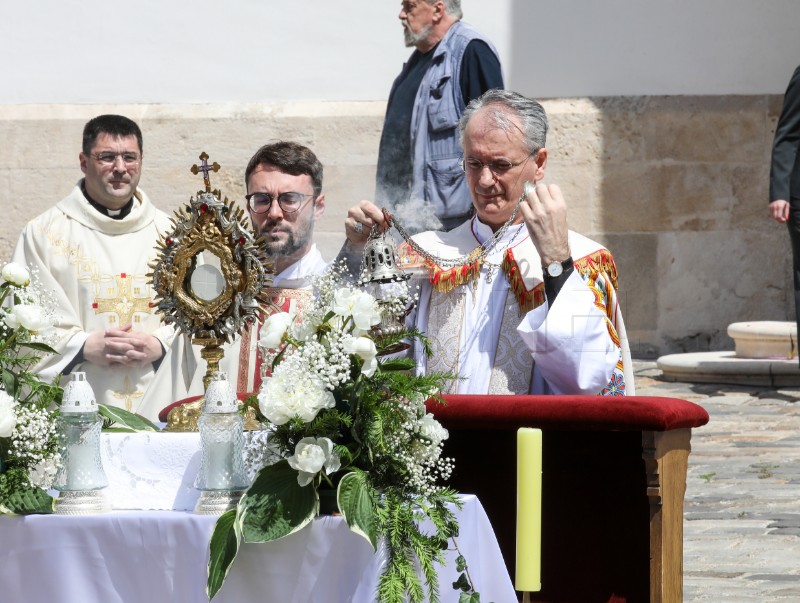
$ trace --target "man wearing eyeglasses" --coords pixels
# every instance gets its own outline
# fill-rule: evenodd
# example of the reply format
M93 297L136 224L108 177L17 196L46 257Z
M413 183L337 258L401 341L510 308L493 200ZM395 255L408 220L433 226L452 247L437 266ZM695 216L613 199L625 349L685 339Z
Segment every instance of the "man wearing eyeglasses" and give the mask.
M409 239L400 266L417 266L423 276L414 325L429 337L434 354L427 358L421 349L414 350L418 371L440 371L457 374L460 379L452 382L450 393L473 394L577 394L618 396L633 394L632 366L616 294L617 276L613 257L603 246L567 228L567 207L558 185L545 185L547 118L541 104L511 91L491 90L469 104L458 126L464 149L463 167L476 216L450 232L424 232ZM372 226L388 227L384 214L374 205L366 201L350 209L345 223L347 238L343 253L351 264L357 262Z
M268 302L267 313L282 311L300 315L311 294L312 279L326 270L328 266L314 242L314 226L324 213L325 197L322 192L323 166L312 150L295 142L281 141L262 146L250 160L245 170L246 200L250 219L254 229L262 238L274 272L270 285L265 291ZM194 348L194 359L188 360L191 347L182 339L169 353L166 363L170 370L161 372L155 392L169 392L159 397L162 407L166 397L174 401L203 394L204 361L199 358L199 350ZM262 378L262 357L258 349L260 322L247 328L239 339L224 347L224 355L220 365L239 393L250 393L259 391ZM198 368L189 378L188 389L177 376L188 365Z
M53 293L58 313L56 349L59 354L44 359L37 368L43 378L54 378L60 371L66 379L72 371L85 371L99 402L137 412L159 362L173 337L173 328L163 325L151 304L154 297L147 276L157 240L169 227L169 217L156 208L138 186L142 167L142 133L136 122L120 115L100 115L85 124L79 162L84 176L67 197L25 226L11 259L37 270L45 290Z
M383 206L400 207L410 229L417 231L441 224L446 231L470 218L472 206L464 175L457 165L462 153L457 130L458 121L467 103L491 88L504 88L499 55L490 41L471 26L461 22L462 13L460 0L403 0L399 16L404 32L406 46L415 48L394 82L389 96L379 148L376 184L376 202ZM419 217L431 214L431 225Z
M268 312L283 311L302 315L303 306L310 299L312 279L326 270L328 266L314 243L314 227L325 211L325 197L322 192L323 166L314 153L305 146L290 141L282 141L262 146L251 159L245 171L246 197L250 219L255 231L262 236L268 256L274 267L275 274L266 292L269 300ZM228 366L235 366L237 371L237 392L257 392L261 384L261 359L257 347L259 324L244 333L240 341L229 352Z

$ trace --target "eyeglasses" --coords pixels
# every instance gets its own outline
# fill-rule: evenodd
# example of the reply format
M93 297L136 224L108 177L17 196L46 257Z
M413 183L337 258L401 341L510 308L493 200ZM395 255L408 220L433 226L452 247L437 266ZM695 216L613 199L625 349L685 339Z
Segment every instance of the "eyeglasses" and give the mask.
M256 192L245 196L250 210L258 214L269 212L273 202L277 199L280 209L286 213L293 213L298 211L306 198L316 196L313 194L305 194L298 192L284 192L276 196L268 193L260 192Z
M515 163L502 159L495 160L488 163L484 163L474 158L462 159L460 164L463 171L466 172L478 172L482 171L484 167L488 167L493 174L498 175L502 174L528 161L530 155L522 161Z
M137 153L129 152L120 153L102 152L104 153L92 154L90 155L101 164L108 166L115 165L117 157L120 157L125 165L129 166L137 164L141 158Z

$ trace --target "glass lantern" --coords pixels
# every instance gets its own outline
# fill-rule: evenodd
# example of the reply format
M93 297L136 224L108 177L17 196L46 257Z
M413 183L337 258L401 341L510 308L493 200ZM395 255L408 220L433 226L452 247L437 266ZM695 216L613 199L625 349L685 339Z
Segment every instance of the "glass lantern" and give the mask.
M62 466L57 475L53 487L60 492L55 509L56 513L70 515L98 513L110 511L110 506L104 490L108 485L108 480L103 468L100 449L100 439L103 421L99 414L95 395L83 372L75 372L65 388L57 423Z
M215 371L206 391L202 413L198 421L201 444L201 463L195 486L201 493L195 508L195 514L220 514L235 506L249 484L244 463L243 454L245 441L244 432L244 419L238 409L238 402L234 388L223 371Z

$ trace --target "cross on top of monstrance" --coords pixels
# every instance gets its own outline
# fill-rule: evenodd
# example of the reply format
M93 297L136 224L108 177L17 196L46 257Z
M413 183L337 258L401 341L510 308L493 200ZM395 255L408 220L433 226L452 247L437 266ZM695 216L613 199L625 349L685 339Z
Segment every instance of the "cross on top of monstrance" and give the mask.
M262 239L248 230L243 210L235 207L226 197L221 201L221 191L211 189L209 172L221 169L218 163L208 164L209 155L203 151L200 155L201 166L193 165L189 170L196 175L202 172L206 191L198 191L173 217L170 232L158 241L156 260L150 265L152 284L156 294L155 303L164 320L192 338L192 343L203 346L201 357L207 361L207 370L203 382L207 387L223 356L222 344L233 340L262 313L267 303L263 290L271 281ZM168 420L168 430L196 430L196 421L202 409L201 403L180 405L171 411Z
M221 166L216 162L209 166L207 162L209 158L208 154L203 151L198 158L201 160L201 167L196 164L191 166L190 171L196 175L200 172L203 172L203 178L206 192L208 193L212 192L210 183L209 172L218 172Z

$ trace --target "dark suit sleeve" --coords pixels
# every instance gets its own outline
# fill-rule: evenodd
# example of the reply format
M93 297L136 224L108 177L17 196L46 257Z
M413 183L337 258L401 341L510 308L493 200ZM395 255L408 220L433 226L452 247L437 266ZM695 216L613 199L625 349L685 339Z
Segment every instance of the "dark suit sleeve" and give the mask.
M773 144L770 177L770 202L781 199L788 201L790 197L790 182L792 171L794 167L800 141L800 66L795 71L790 81L785 94L782 111L778 123ZM796 191L795 196L800 195L800 191Z
M466 47L461 65L461 90L465 105L475 98L480 96L489 89L500 89L504 87L500 62L498 58L485 42L481 40L472 40Z

